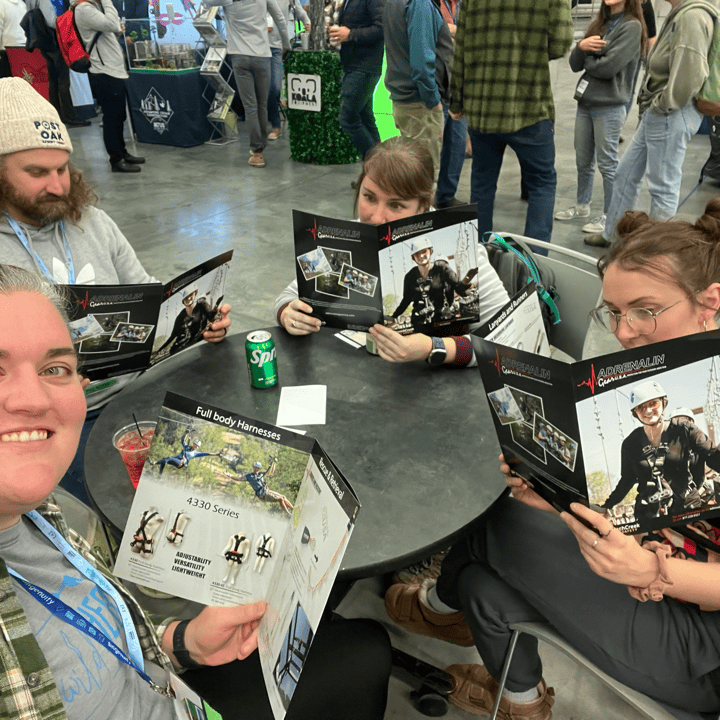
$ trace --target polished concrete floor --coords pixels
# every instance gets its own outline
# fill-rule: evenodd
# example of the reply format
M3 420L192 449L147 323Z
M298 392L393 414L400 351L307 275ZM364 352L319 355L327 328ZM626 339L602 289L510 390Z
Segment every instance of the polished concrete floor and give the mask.
M287 131L265 151L267 166L259 170L248 165L247 136L243 127L240 142L221 147L207 145L188 149L142 144L130 145L130 151L148 158L139 175L111 174L102 145L98 120L90 127L69 131L76 149L73 158L96 188L101 204L127 236L148 272L165 281L204 259L233 247L236 253L226 298L232 303L233 333L273 325L272 300L294 276L291 210L295 208L343 218L352 218L352 181L359 174L359 165L322 167L297 164L290 159ZM554 715L557 720L634 720L636 713L586 674L554 651L543 648L546 679L558 692ZM573 132L575 109L573 93L577 79L564 59L551 64L557 113L556 134L558 183L556 208L560 209L574 205L576 184ZM509 150L500 178L495 206L496 230L523 232L526 206L520 199L519 166ZM395 643L442 667L453 662L478 662L476 652L405 634L387 622ZM386 622L379 583L367 580L355 586L342 608L349 614L370 615ZM691 140L683 170L682 199L694 189L710 148L708 136L697 136ZM409 686L401 680L393 677L388 718L421 718L408 701ZM601 254L582 245L581 220L555 223L553 242L594 255ZM681 208L680 217L694 220L710 199L718 195L718 184L706 179ZM468 200L471 162L466 162L457 196ZM602 208L602 189L599 174L595 182L594 211ZM624 127L626 141L631 137L638 116L635 109ZM452 708L446 718L469 717L462 710ZM641 209L648 208L647 190L641 193ZM661 13L667 14L667 4L659 2Z

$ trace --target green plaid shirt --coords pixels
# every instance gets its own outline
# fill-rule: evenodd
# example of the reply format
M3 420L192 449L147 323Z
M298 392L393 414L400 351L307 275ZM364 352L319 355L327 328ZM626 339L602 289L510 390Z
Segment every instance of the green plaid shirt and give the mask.
M0 557L0 718L11 718L15 720L67 720L63 704L45 658L36 641L16 594L4 561ZM38 510L48 522L64 535L75 549L102 572L113 584L127 605L132 616L145 659L167 668L172 668L169 658L162 650L159 640L167 623L163 624L156 632L151 623L136 601L114 577L81 536L68 528L61 512L51 496Z
M555 119L555 113L550 79L549 60L563 57L572 44L573 30L569 0L462 0L456 35L451 84L451 111L462 111L472 129L489 133L511 133L545 119Z

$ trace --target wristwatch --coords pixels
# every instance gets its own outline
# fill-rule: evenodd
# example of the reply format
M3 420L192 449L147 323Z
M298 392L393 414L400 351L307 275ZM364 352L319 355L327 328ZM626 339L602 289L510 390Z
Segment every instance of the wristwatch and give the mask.
M434 337L430 337L433 344L432 350L426 359L426 362L432 366L438 366L443 364L446 358L446 350L444 342L442 338Z
M203 667L191 658L190 654L185 645L185 632L190 620L185 619L178 623L173 633L173 653L181 667L188 669Z

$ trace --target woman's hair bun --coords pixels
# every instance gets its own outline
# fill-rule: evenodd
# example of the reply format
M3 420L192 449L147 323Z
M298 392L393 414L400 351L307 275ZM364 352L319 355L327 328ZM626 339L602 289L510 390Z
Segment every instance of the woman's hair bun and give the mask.
M707 235L709 240L720 242L720 198L715 198L708 203L705 209L705 213L699 217L694 226Z

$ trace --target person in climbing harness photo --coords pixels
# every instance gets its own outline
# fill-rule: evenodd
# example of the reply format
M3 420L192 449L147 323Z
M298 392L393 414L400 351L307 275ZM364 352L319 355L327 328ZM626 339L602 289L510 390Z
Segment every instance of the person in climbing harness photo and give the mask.
M251 472L241 475L233 475L227 472L224 473L226 477L238 482L247 482L253 489L257 498L263 501L273 501L278 503L288 514L292 514L293 506L289 501L286 496L269 488L264 478L268 475L272 475L275 471L278 457L274 457L266 471L261 471L262 465L261 461L255 461Z
M635 501L635 519L652 518L660 515L675 514L699 508L712 498L701 498L700 489L693 477L693 468L699 459L715 470L720 470L720 452L702 431L693 424L663 418L668 402L667 393L656 380L648 380L636 386L630 393L630 408L633 415L642 425L631 432L621 444L621 479L601 507L609 510L620 502L634 486L638 489Z
M213 307L204 296L197 300L198 290L195 288L185 293L182 299L183 308L179 313L174 323L171 333L163 344L154 352L153 357L159 356L167 347L169 355L173 355L188 347L201 338L203 333L207 330L214 321L221 319L221 307L223 296L220 297Z
M196 439L189 443L187 442L190 432L188 429L181 439L182 450L178 455L165 457L157 461L150 461L154 465L159 467L159 474L161 477L166 465L170 465L175 468L180 469L187 467L190 460L211 456L220 456L219 452L213 453L201 452L198 450L201 446L201 442Z
M456 293L462 297L471 287L460 282L455 272L445 263L432 261L433 246L429 239L422 237L410 243L410 251L412 259L416 266L412 268L404 275L402 300L392 314L391 327L395 325L399 317L412 305L410 324L416 329L432 322L439 322L443 319L442 315L448 293Z

